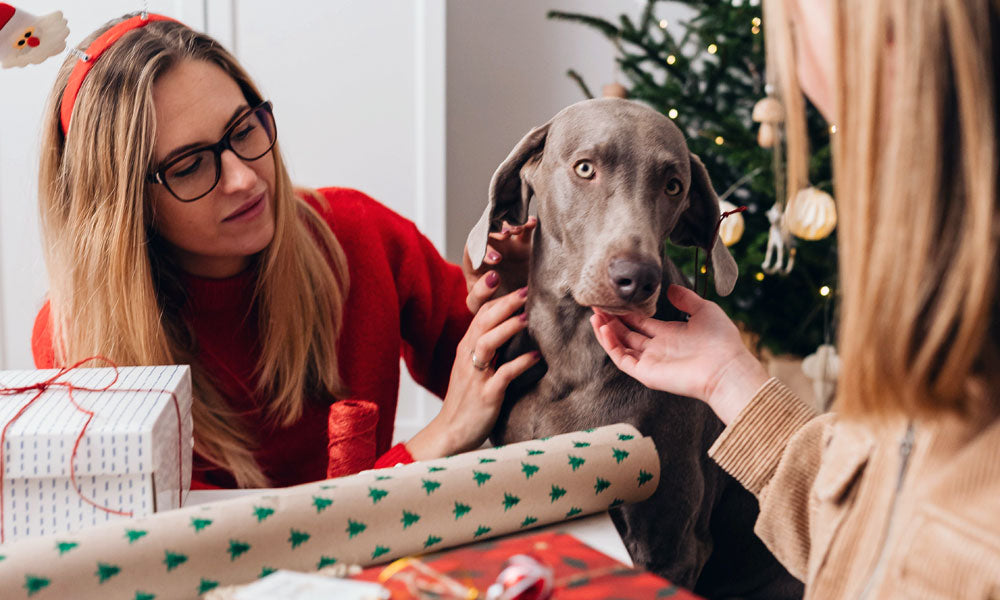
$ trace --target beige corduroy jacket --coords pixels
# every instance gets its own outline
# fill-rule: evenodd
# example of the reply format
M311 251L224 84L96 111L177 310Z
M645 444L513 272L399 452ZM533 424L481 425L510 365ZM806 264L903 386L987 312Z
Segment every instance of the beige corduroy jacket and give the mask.
M866 600L894 598L917 599L1000 599L1000 419L973 422L950 418L927 421L899 421L880 426L838 419L834 413L819 415L775 379L770 379L710 449L711 457L759 498L761 509L756 532L791 573L806 582L806 598Z

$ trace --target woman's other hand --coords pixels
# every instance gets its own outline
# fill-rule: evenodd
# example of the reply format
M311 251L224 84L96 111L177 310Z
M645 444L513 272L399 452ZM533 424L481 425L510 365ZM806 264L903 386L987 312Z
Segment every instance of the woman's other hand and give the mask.
M495 356L498 348L527 326L526 313L516 314L525 304L528 289L522 288L496 299L486 301L477 312L466 334L458 345L446 397L440 412L427 426L406 443L407 449L416 460L425 460L460 453L477 448L485 441L499 414L507 387L511 382L539 360L538 352L527 353L495 368Z
M533 216L528 218L524 225L513 226L504 221L500 232L490 233L485 257L479 269L473 269L467 247L463 253L462 269L465 277L469 294L467 304L471 312L476 313L479 309L492 295L501 276L508 288L520 287L526 283L531 252L532 231L537 227L537 219ZM492 280L493 286L487 289L477 285L485 276L489 277L492 272L497 279Z
M767 372L743 344L737 328L718 305L703 299L691 290L672 284L667 290L668 298L675 307L690 315L688 322L666 322L632 315L612 316L595 309L591 322L598 341L619 369L651 388L706 401L724 423L729 424L748 402L756 391L769 377Z

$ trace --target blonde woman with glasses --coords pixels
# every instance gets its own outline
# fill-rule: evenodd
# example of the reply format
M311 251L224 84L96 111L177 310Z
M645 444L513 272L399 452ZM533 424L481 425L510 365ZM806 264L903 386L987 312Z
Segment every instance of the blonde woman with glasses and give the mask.
M348 189L294 190L280 154L273 110L235 58L212 39L160 15L144 14L115 20L90 36L62 67L50 98L44 127L40 177L40 206L50 284L49 300L37 317L32 346L38 367L69 364L99 354L121 365L192 364L194 377L195 487L283 486L472 449L484 441L497 416L507 384L539 359L530 353L495 369L490 361L497 347L526 325L515 313L525 303L524 291L491 300L499 278L495 270L478 277L444 261L414 225L360 192ZM391 447L402 355L416 381L445 398L439 416L407 442ZM499 235L490 262L525 251L520 231Z
M788 108L789 181L804 181L805 149L801 89L836 127L834 166L840 212L839 239L842 318L838 338L842 369L833 412L819 416L764 370L742 345L737 330L718 306L674 285L668 292L670 300L691 317L684 323L597 314L591 319L598 338L616 365L648 386L705 400L728 426L709 453L759 499L761 508L755 531L792 573L805 582L807 598L1000 598L1000 308L998 304L1000 129L1000 4L997 0L764 0L768 49Z

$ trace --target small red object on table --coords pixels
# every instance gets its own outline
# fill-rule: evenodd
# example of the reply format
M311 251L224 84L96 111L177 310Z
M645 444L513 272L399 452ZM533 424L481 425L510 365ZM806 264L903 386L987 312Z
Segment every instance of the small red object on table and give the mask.
M485 599L489 588L494 585L514 555L528 555L553 571L553 589L550 600L594 600L607 598L644 600L669 597L675 600L698 600L698 596L673 585L668 581L651 573L626 566L581 542L570 534L550 532L492 540L439 553L425 555L414 561L421 577L434 576L440 578L441 585L424 595L414 592L412 579L408 584L403 577L396 576L407 558L387 566L370 567L354 578L371 581L379 581L392 592L392 600L410 600L416 598L444 598ZM441 593L444 589L455 590L449 595ZM404 568L412 569L415 564L411 563Z

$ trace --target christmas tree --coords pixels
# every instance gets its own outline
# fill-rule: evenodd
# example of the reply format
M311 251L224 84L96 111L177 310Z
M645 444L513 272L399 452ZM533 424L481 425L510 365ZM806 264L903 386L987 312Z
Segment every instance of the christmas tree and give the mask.
M735 320L760 337L760 345L777 354L807 355L829 338L831 330L831 302L836 290L836 250L833 236L816 241L795 241L794 266L788 273L767 274L763 268L770 224L766 212L774 205L782 173L779 165L777 180L774 151L758 145L758 124L751 119L756 102L767 95L763 36L762 13L759 0L648 0L637 21L624 14L615 22L583 14L551 11L548 17L585 24L609 38L617 49L617 63L629 98L645 102L671 118L687 136L689 148L704 161L716 190L736 206L746 206L744 234L730 249L739 266L740 276L733 294L722 299L709 290L708 297L719 304ZM811 148L810 181L817 187L830 192L830 130L815 108L807 106L807 125ZM666 252L692 281L703 264L695 265L692 249L667 245ZM686 22L675 23L656 17L658 7L665 4L683 5L691 16ZM587 85L572 68L568 75L577 81L586 96L593 97Z

